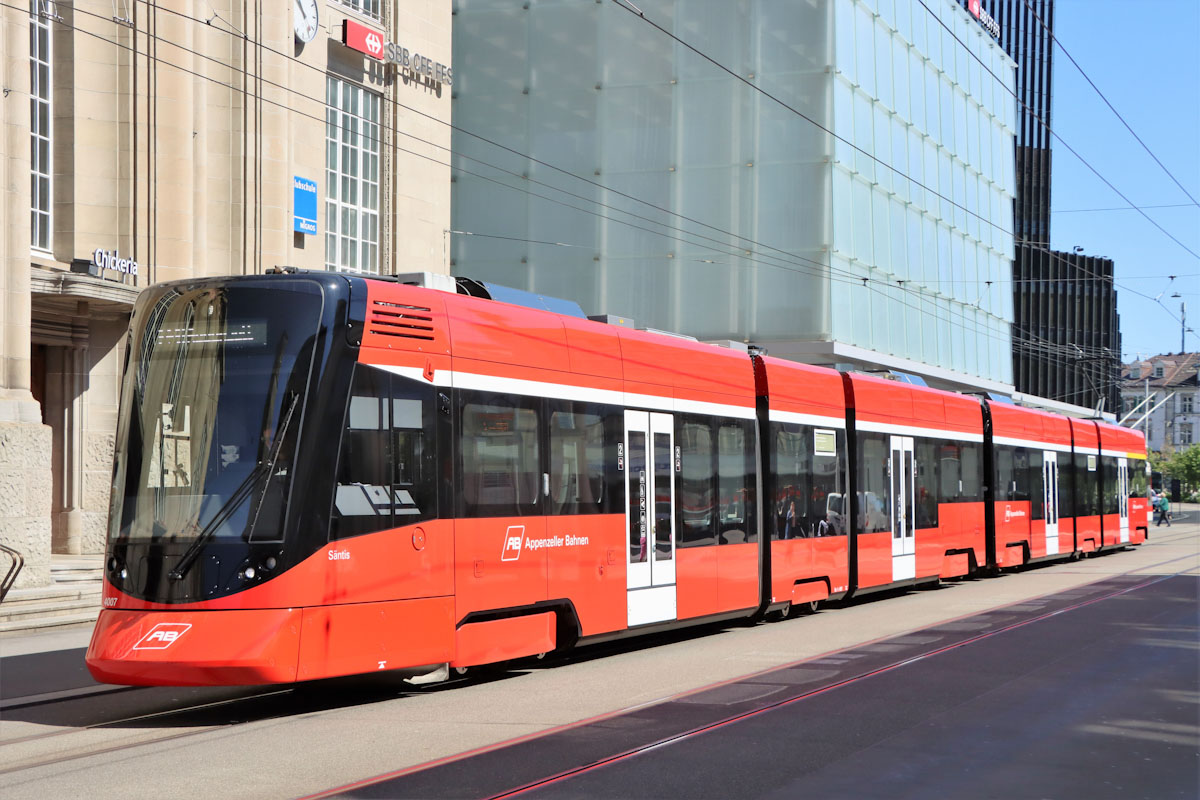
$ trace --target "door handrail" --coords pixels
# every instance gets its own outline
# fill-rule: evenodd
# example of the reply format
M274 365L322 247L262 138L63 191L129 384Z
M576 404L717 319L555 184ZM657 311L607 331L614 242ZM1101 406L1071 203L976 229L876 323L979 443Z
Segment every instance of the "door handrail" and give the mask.
M8 571L2 581L0 581L0 602L3 602L9 590L15 582L17 576L23 567L25 562L23 555L16 550L3 544L0 544L0 550L8 554L12 559L12 563Z

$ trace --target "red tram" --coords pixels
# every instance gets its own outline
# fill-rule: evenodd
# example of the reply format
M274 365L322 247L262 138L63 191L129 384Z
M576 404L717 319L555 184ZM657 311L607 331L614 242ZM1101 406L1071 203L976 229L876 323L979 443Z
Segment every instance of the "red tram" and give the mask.
M132 318L123 379L103 605L85 660L94 678L111 683L186 685L281 683L385 670L425 676L673 626L777 613L835 598L1140 543L1146 532L1145 442L1135 431L569 316L383 280L324 272L166 283L143 291Z

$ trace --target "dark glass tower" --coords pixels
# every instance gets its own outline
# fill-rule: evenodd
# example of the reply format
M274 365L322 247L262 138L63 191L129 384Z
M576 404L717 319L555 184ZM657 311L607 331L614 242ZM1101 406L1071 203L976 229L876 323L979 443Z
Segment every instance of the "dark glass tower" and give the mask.
M1120 340L1112 260L1050 250L1051 196L1051 155L1054 0L961 0L972 16L990 15L999 31L999 43L1017 64L1018 121L1015 153L1016 189L1014 204L1015 261L1014 270L1013 374L1016 391L1076 405L1094 407L1103 399L1105 411L1117 410L1119 401Z

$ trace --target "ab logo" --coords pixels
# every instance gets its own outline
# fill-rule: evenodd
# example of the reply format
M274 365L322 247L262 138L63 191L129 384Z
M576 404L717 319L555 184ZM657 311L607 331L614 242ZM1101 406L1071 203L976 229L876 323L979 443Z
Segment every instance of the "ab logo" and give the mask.
M501 559L503 561L514 561L518 559L521 553L523 539L524 525L518 526L509 526L506 533Z
M192 627L191 624L181 623L158 623L134 645L133 650L164 649L170 646Z

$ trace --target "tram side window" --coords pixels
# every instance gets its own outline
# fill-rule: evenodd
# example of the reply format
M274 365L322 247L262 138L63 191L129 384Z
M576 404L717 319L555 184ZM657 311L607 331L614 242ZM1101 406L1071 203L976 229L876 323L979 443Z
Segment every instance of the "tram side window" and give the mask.
M461 517L500 517L538 515L542 514L538 413L536 400L476 392L461 392L459 396L460 455L462 467Z
M772 536L778 539L806 538L844 535L847 527L843 505L846 485L845 432L790 423L772 423L772 467L775 487L772 502L773 521Z
M811 536L829 536L846 535L847 529L843 508L847 478L845 432L840 430L809 428L807 433L813 444L813 453L811 474L812 486L809 505L808 528Z
M983 462L983 443L962 443L960 447L960 456L962 489L959 498L960 502L983 502L983 492L984 475Z
M932 528L938 525L939 490L938 483L939 463L937 451L939 447L935 441L928 439L916 439L914 447L916 463L916 528Z
M942 442L937 445L939 500L944 503L982 502L982 448L980 444L967 442ZM997 472L998 482L1003 482L997 493L997 499L1011 499L1003 494L1012 492L1012 457L1011 448L997 447Z
M1009 500L1021 502L1030 500L1032 489L1030 475L1029 449L1018 447L1013 449L1013 480L1011 487Z
M890 511L889 461L890 452L887 438L882 434L859 433L858 452L857 530L864 533L887 531L891 530Z
M717 544L717 516L714 462L715 452L711 426L705 419L687 417L676 417L680 420L677 435L677 443L680 449L681 465L679 476L678 509L678 545L683 548Z
M1118 465L1116 458L1109 456L1101 456L1101 460L1103 487L1102 498L1102 514L1119 514L1119 509Z
M1096 516L1100 514L1100 488L1098 455L1077 452L1074 456L1075 466L1075 481L1076 499L1075 516Z
M1075 505L1075 484L1074 467L1071 457L1066 454L1060 454L1058 458L1059 470L1059 489L1058 510L1059 518L1069 518L1076 516Z
M1040 450L1030 450L1028 455L1029 463L1029 478L1031 509L1031 519L1045 519L1044 506L1045 485L1044 466L1044 453Z
M995 501L1002 502L1010 500L1013 486L1013 447L996 445L994 449L995 464L996 472Z
M1138 460L1130 459L1128 467L1129 477L1129 497L1134 498L1146 498L1148 490L1147 471L1147 463L1142 460Z
M395 377L371 367L359 366L355 371L337 465L335 494L330 526L330 539L339 539L430 519L437 516L437 492L433 389Z
M718 461L719 544L731 544L757 541L754 488L755 481L754 452L751 422L734 421L721 423L717 428Z
M808 501L810 492L811 472L810 432L806 426L788 423L771 423L773 446L771 456L774 479L773 516L772 539L792 539L807 536Z
M606 513L611 505L606 494L606 455L605 420L600 407L581 404L563 403L552 406L549 419L550 477L549 513L557 515Z

